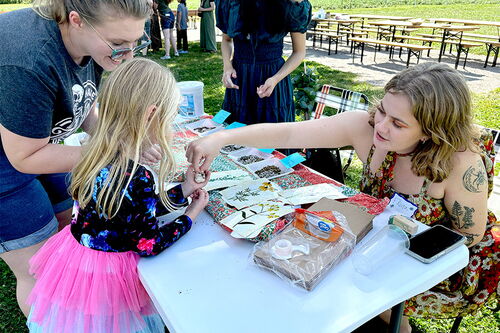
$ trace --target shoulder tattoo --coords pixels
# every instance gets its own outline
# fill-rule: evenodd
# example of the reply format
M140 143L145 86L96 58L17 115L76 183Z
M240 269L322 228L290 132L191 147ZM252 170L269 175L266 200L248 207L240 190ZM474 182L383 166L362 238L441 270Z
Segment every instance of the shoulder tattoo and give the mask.
M481 192L479 187L486 182L486 173L482 162L478 161L477 167L470 166L465 172L462 178L464 187L470 192L477 193Z
M475 210L474 208L465 206L462 207L456 200L452 207L451 218L454 226L459 229L468 229L474 226L473 218L473 214Z

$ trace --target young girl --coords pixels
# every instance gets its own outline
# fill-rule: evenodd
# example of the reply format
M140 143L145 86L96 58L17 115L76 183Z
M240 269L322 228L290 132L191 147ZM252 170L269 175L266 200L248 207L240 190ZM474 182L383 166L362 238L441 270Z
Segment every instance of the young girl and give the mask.
M171 245L191 228L192 222L208 202L208 193L201 189L209 179L209 173L205 173L205 182L196 184L193 170L189 169L185 182L167 191L164 182L155 181L154 172L138 162L143 149L153 144L159 145L164 153L160 166L159 179L166 180L173 174L175 164L169 143L172 121L176 113L179 96L173 75L166 68L146 59L135 59L126 62L110 75L105 82L98 98L100 106L97 128L86 146L81 160L72 172L71 193L75 201L71 225L49 239L31 260L31 271L37 281L28 301L32 306L27 326L34 332L163 332L163 324L139 280L137 269L138 257L155 255ZM186 213L168 224L160 225L156 217L186 205ZM187 207L187 196L192 197L192 203Z
M177 49L176 38L174 32L175 17L173 11L169 7L170 3L174 0L158 0L158 10L160 14L161 28L162 29L165 41L165 55L159 59L166 60L170 59L170 47L173 47L174 56L180 56Z

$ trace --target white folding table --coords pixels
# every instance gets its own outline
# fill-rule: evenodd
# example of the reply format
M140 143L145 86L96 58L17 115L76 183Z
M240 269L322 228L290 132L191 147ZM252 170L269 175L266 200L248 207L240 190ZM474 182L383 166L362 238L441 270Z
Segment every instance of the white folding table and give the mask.
M468 261L468 248L463 245L430 264L424 264L403 253L395 257L369 276L363 276L356 272L349 256L332 269L313 291L308 292L291 285L270 272L259 268L251 262L250 256L253 244L245 240L236 239L214 222L211 216L204 211L193 224L192 230L171 247L155 257L141 258L138 268L140 277L170 332L202 333L213 332L268 332L273 333L316 332L350 332L378 314L430 288L467 265ZM382 213L374 219L374 228L362 242L374 235L388 220L387 214Z

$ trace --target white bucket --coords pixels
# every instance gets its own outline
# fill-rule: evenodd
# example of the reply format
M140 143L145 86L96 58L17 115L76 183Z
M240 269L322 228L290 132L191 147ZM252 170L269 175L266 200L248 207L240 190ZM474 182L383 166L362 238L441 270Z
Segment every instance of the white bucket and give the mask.
M197 81L184 81L182 82L178 82L177 85L180 91L182 98L179 107L179 114L185 117L194 117L203 115L204 113L203 89L204 85L203 82Z

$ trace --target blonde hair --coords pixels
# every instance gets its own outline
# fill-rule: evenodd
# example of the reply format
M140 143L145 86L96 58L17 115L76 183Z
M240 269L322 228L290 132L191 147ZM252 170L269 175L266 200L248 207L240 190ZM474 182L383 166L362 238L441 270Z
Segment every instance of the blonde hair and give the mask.
M131 179L138 167L138 163L142 150L151 146L150 138L156 138L163 153L163 158L160 163L159 174L159 192L162 203L169 209L175 209L169 200L165 188L165 181L170 181L175 170L175 163L170 143L171 125L176 114L180 97L174 77L168 69L150 60L139 58L122 63L104 82L98 96L99 108L99 116L97 125L88 143L84 147L82 158L72 171L71 192L73 199L78 201L81 207L85 207L95 194L97 212L106 214L108 218L113 217L117 212L122 202ZM101 171L105 166L110 166L109 172L99 192L94 194L94 186ZM151 113L147 112L153 104L157 108ZM128 170L131 158L133 162L132 170Z
M72 11L76 12L92 24L100 25L106 18L111 16L118 17L131 17L147 19L150 16L152 9L147 0L102 0L98 1L88 0L33 0L33 9L43 18L54 20L59 24L67 22L69 13Z
M448 177L453 167L452 157L455 152L469 149L477 153L478 149L473 140L478 137L478 131L473 122L473 118L470 93L467 84L459 72L444 64L425 63L404 70L389 81L384 88L385 93L400 94L407 96L411 104L413 114L422 128L422 132L430 139L420 143L412 158L412 171L418 176L424 176L432 181L440 182ZM372 108L370 122L373 126L374 111Z

